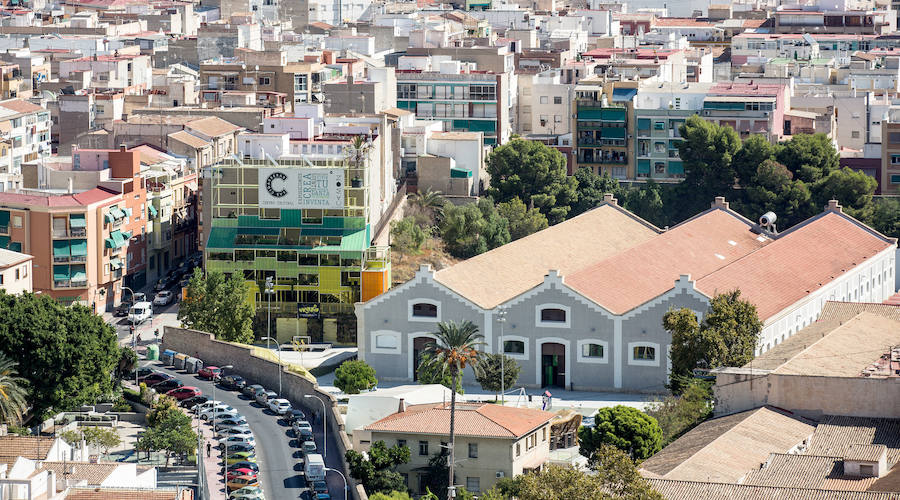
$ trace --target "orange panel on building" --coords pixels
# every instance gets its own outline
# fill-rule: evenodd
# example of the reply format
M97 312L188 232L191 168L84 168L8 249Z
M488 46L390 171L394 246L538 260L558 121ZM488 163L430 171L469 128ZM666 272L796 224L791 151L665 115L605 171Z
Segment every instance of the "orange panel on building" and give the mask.
M384 270L380 271L362 271L362 281L361 300L364 302L369 300L385 292L388 287L389 274L388 270Z

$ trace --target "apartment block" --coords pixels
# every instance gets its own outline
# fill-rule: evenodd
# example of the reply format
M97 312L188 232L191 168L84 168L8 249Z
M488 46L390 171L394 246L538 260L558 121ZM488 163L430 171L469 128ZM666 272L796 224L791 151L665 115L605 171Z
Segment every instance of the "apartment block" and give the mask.
M882 137L881 144L882 148L881 171L880 187L883 195L890 196L900 196L900 121L884 121L882 124Z
M633 99L637 92L637 82L605 82L598 78L584 79L575 88L574 110L572 127L576 149L576 168L589 168L599 174L607 174L617 179L628 179L634 177L634 163L633 159L634 141Z
M21 186L21 167L24 162L32 161L50 154L50 149L51 120L49 111L41 107L21 99L0 100L0 192L15 189Z
M751 134L764 134L772 142L778 142L785 134L785 112L790 109L790 93L785 84L751 83L717 83L711 87L703 103L702 118L724 126L729 126L737 132L743 140Z

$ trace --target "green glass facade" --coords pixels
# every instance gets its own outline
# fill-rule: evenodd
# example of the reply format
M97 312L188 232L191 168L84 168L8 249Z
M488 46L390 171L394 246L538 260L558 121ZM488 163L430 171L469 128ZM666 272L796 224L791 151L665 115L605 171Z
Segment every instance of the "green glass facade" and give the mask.
M497 145L499 124L498 109L498 91L496 79L492 78L481 81L450 81L404 80L402 72L397 74L397 107L415 113L417 118L421 119L446 121L450 125L444 130L457 131L484 132L484 145ZM445 77L450 75L439 75Z

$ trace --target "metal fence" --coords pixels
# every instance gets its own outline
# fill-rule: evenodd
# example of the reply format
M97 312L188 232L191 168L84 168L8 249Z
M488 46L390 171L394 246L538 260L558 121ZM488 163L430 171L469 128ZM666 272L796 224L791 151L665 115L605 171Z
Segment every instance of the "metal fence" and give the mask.
M202 455L203 445L203 440L201 436L198 441L197 464L198 462L198 478L197 482L198 488L198 496L199 500L210 500L210 492L205 469L205 462Z

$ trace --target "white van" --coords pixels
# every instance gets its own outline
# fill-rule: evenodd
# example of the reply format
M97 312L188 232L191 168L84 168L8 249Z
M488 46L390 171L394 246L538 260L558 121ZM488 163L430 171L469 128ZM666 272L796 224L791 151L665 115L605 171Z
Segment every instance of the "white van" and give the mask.
M131 324L139 324L151 318L152 314L152 303L145 301L143 302L138 302L131 307L128 318Z
M324 481L325 479L325 465L321 454L310 454L305 457L305 465L304 470L307 482Z

